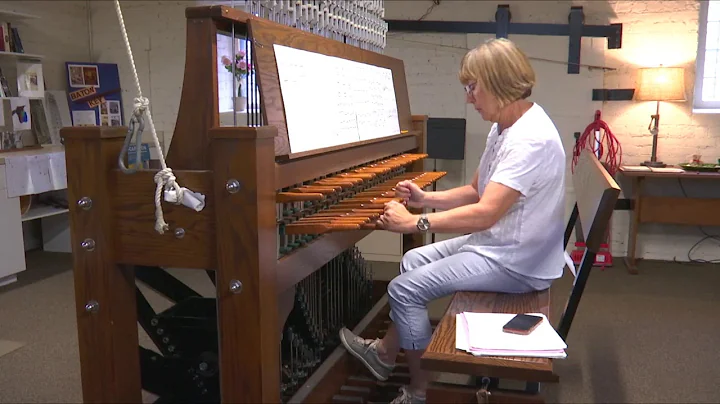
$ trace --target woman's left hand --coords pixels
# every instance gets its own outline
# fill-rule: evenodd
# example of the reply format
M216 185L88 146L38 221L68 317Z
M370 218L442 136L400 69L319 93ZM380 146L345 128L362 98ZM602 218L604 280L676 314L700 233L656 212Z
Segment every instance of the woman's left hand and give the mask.
M384 230L392 231L402 233L410 233L417 229L417 218L407 210L403 204L395 201L392 201L385 204L384 212L378 220L379 227Z

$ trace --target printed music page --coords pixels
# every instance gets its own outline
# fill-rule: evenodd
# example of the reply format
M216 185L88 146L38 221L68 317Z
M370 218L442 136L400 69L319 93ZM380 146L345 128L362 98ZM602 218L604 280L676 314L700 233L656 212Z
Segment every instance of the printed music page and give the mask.
M321 111L326 111L327 98L323 96L322 91L319 85L322 81L323 70L318 62L316 54L278 45L274 45L278 70L279 79L285 110L289 141L291 152L296 153L324 147L324 140L329 137L330 129L318 115Z
M356 64L357 74L356 110L360 140L368 140L401 134L392 74L390 69L364 64Z
M355 107L357 101L354 97L355 93L354 89L356 77L354 69L355 62L349 61L341 58L325 56L324 64L327 68L325 79L328 100L330 101L329 114L332 118L330 122L333 126L335 137L332 141L334 145L340 145L354 143L360 140L358 132L358 128Z
M274 44L275 53L288 130L291 153L295 153L401 134L391 70L349 60Z
M348 112L348 105L352 107L352 100L348 100L346 92L343 88L341 67L335 59L315 52L310 52L275 44L276 59L288 130L288 135L291 152L296 153L340 145L358 141L357 128L354 113Z

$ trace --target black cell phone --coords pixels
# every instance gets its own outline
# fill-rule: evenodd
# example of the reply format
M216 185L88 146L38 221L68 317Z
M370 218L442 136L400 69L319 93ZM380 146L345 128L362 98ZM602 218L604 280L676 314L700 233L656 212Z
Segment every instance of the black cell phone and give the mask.
M503 331L509 333L524 335L530 334L543 321L543 317L531 315L523 314L519 314L512 318L509 322L503 326Z

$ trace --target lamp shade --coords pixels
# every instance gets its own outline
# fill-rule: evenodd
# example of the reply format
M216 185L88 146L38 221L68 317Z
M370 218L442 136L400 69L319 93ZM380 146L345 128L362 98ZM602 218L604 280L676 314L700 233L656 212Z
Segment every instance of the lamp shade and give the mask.
M656 67L654 68L641 68L639 72L638 82L638 86L636 94L636 100L645 101L685 101L684 69L679 67Z

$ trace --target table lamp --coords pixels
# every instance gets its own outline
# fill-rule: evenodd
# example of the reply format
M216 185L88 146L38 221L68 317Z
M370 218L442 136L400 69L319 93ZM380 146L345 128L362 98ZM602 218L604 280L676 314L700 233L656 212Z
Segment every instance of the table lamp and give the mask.
M664 167L667 165L657 159L657 142L659 129L659 121L660 117L659 110L660 101L685 101L684 69L680 67L660 67L650 68L641 68L639 72L638 88L636 95L636 100L643 101L656 101L656 113L651 115L651 119L648 129L653 136L652 149L652 153L649 161L646 161L641 164L649 167Z

